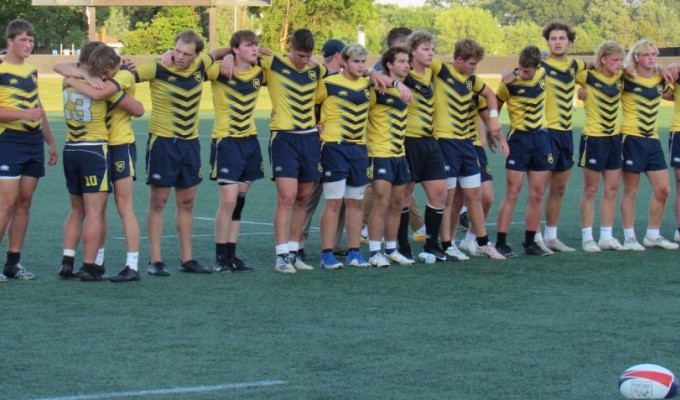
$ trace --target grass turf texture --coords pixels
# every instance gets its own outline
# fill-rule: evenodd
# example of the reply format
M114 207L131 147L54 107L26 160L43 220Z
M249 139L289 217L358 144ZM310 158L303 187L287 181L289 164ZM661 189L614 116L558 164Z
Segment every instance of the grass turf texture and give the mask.
M472 258L469 262L380 269L301 272L290 277L274 273L271 216L275 204L274 185L266 179L253 184L243 215L244 222L238 254L257 269L256 273L198 275L180 274L171 199L166 214L163 253L172 275L165 279L146 275L147 244L143 239L140 257L141 282L129 284L89 283L56 279L61 253L62 224L70 208L60 165L49 170L38 186L22 263L40 276L36 281L0 283L3 304L1 399L27 399L272 380L285 380L285 385L172 395L144 395L144 399L262 399L324 399L379 398L434 399L620 398L616 378L629 366L650 361L680 372L677 330L680 326L677 297L680 292L677 251L609 252L592 255L581 252L537 258L524 256L503 262ZM194 255L200 261L210 265L214 259L213 220L217 202L216 184L205 179L198 192L194 228ZM581 170L575 167L563 210L559 235L567 244L580 245L578 203L582 187ZM121 227L111 198L106 260L109 273L117 273L125 256ZM643 178L638 202L637 235L644 235L649 186ZM496 175L496 202L489 220L493 224L504 186L502 164L498 156L490 156ZM205 178L208 174L207 157L212 115L202 113L201 130ZM140 179L136 185L135 207L143 229L148 190ZM142 171L147 118L135 122L140 160L136 166ZM318 265L319 233L312 233L306 249L312 264ZM268 110L257 113L261 144L266 150ZM64 125L59 113L49 113L59 144L63 143ZM512 226L508 242L520 251L523 229L521 224ZM668 206L662 232L672 238L672 206ZM523 221L525 195L515 211L514 221ZM660 119L666 127L673 110L665 108ZM582 112L577 112L575 132L581 132ZM617 217L614 234L621 239L621 224ZM419 205L424 206L422 191L418 189ZM668 131L662 133L664 147ZM493 241L495 227L489 229Z

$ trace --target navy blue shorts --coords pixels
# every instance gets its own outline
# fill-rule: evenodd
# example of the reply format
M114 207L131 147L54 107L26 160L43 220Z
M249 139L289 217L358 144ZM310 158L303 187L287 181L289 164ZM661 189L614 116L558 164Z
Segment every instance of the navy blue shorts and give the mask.
M42 130L38 130L30 132L22 132L6 129L0 136L0 177L19 177L23 175L32 177L39 178L45 175L44 139Z
M453 178L473 176L480 173L480 165L472 139L438 139L439 144L444 158L447 178Z
M406 156L411 174L412 180L416 182L446 179L446 172L444 159L439 144L436 139L429 137L418 138L406 137L404 143Z
M385 180L396 186L405 184L411 181L411 176L406 158L407 157L393 157L385 158L375 157L370 159L373 180Z
M285 131L273 131L270 141L269 148L269 155L274 178L294 178L303 182L315 181L321 178L321 167L320 160L321 142L318 132L302 134Z
M136 168L137 152L135 143L127 144L109 146L110 162L110 170L113 182L123 178L131 177L136 181Z
M505 164L506 169L518 171L544 171L553 170L554 165L551 146L549 137L545 129L540 129L535 131L520 131L514 130L510 132L507 140L510 152Z
M217 183L239 183L237 182L249 183L264 177L264 168L260 145L256 135L243 138L230 138L212 139L211 143L210 160L211 170L210 179L219 181Z
M551 129L547 129L550 140L552 150L552 154L554 162L554 170L559 172L562 171L566 171L572 168L574 164L574 155L573 134L571 130L567 131Z
M680 132L676 131L677 132L670 132L669 141L670 164L675 168L680 168Z
M648 171L655 171L667 169L667 164L665 158L659 139L646 138L628 135L623 135L622 141L623 143L623 169L627 171L640 173Z
M198 139L185 140L177 138L167 138L150 134L147 142L146 159L146 184L162 187L170 187L187 188L195 186L202 181L200 151L200 144Z
M474 146L477 153L477 157L479 161L481 172L481 182L493 181L492 172L492 168L488 161L487 155L483 147L479 146Z
M623 165L623 161L621 135L616 135L604 137L587 136L582 135L580 139L579 152L579 166L585 168L600 172L604 170L614 170L621 169Z
M321 153L321 162L323 174L322 178L322 182L334 182L346 180L346 186L359 187L367 185L371 180L368 154L366 145L359 145L345 142L340 144L331 142L327 142L322 144Z
M109 161L108 144L99 142L82 142L78 143L66 143L63 152L63 165L67 188L70 194L79 195L86 193L111 192L112 183L109 172Z

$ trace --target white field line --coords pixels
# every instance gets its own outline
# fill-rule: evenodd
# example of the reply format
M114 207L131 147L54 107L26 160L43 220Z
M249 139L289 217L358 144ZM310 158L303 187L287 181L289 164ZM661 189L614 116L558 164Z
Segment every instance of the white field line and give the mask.
M36 400L86 400L105 399L127 397L140 397L156 395L178 394L191 393L201 393L225 390L234 389L264 387L284 384L287 382L280 380L271 380L267 381L262 381L246 382L226 384L206 386L180 387L161 389L153 389L136 391L114 392L110 392L90 394L86 394L58 397L41 398Z

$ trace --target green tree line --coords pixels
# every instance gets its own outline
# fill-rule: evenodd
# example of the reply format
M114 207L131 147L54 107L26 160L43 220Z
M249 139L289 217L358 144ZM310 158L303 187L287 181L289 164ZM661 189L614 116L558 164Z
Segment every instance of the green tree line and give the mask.
M641 37L652 39L659 47L680 47L680 0L562 0L558 2L539 0L428 0L424 6L403 8L393 5L375 5L372 0L273 0L271 7L217 8L217 44L226 46L233 29L252 29L260 35L262 45L277 51L285 51L288 37L293 30L304 27L314 32L319 48L328 38L339 38L347 43L356 42L359 30L364 32L369 53L378 54L387 47L384 39L390 28L397 26L428 29L436 35L438 54L451 54L456 40L463 37L473 37L486 47L488 55L513 55L530 42L542 46L541 26L554 19L561 19L574 25L578 34L572 52L591 52L603 39L614 39L628 47ZM179 7L97 7L97 26L106 28L106 34L117 38L125 44L123 54L158 54L172 47L175 33L183 29L193 29L208 38L208 9L203 7ZM0 12L0 23L4 24L19 16L32 22L37 30L36 52L48 53L62 44L69 47L74 43L77 48L87 36L87 21L83 7L32 7L29 0L6 0Z

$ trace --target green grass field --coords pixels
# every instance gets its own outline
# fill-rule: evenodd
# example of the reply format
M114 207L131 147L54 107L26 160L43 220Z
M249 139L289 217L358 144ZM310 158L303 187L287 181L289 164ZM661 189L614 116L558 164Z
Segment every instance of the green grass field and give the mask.
M679 313L680 275L678 251L612 252L592 255L581 252L538 258L521 257L503 262L475 259L468 262L366 270L312 271L285 277L273 271L273 236L271 222L275 199L274 183L265 179L254 184L246 204L239 255L258 269L254 274L180 274L172 205L168 205L163 253L172 275L166 279L144 275L141 282L129 284L89 283L56 279L61 256L62 225L69 208L61 165L48 170L37 191L22 263L40 276L36 281L0 283L2 305L0 398L9 399L321 399L620 399L616 379L625 368L638 363L656 363L680 373ZM194 254L199 261L211 264L214 258L213 219L217 204L216 185L207 180L200 185L195 211ZM574 246L580 243L578 204L582 186L581 171L575 167L560 224L560 238ZM116 274L125 256L121 226L111 200L106 259L109 271ZM649 185L644 181L639 194L637 228L639 238L644 234ZM509 242L518 248L522 239L524 196L516 209ZM141 180L136 183L135 207L143 230L148 190ZM200 120L205 176L212 115L206 111ZM504 189L501 159L491 156L496 173L496 198L500 199ZM50 112L50 119L60 146L64 139L64 125L59 112ZM319 236L313 231L306 249L313 264L318 264ZM140 156L144 152L147 118L135 122ZM262 146L266 150L268 111L259 111L258 122ZM672 237L674 227L672 207L668 206L662 234ZM144 238L140 260L142 273L149 253ZM673 109L664 108L661 125L667 127ZM497 203L489 220L492 239ZM621 239L621 223L617 218L614 234ZM577 133L583 121L581 110L576 117ZM665 144L668 129L661 132Z

